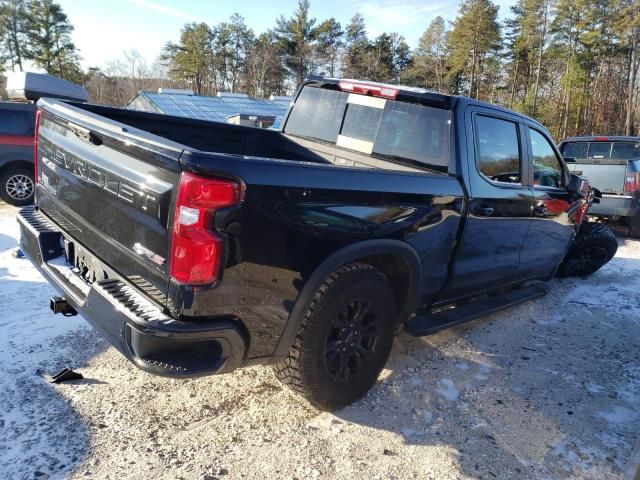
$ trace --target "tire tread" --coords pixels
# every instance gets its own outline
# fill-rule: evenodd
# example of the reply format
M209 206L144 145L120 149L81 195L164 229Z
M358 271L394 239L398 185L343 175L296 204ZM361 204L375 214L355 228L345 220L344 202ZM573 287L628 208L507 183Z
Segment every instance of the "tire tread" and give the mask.
M299 327L287 356L273 367L276 377L293 391L303 397L317 408L324 410L331 410L335 408L332 404L333 400L328 393L322 390L319 386L305 382L302 363L307 337L306 332L311 320L325 298L331 291L336 282L345 275L357 272L362 272L377 276L390 288L385 276L374 267L368 264L354 262L342 266L329 275L315 294L311 303Z
M607 249L609 253L609 258L605 264L612 259L617 251L618 245L615 235L605 224L590 222L583 222L577 235L559 269L559 276L566 277L577 275L565 269L566 261L573 253L587 246L596 244ZM587 275L595 273L601 266L595 270Z

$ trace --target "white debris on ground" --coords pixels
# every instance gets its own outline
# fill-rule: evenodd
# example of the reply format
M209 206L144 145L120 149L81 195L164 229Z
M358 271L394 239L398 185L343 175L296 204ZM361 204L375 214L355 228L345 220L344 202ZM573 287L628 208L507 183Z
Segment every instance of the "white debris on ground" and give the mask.
M364 400L333 414L316 412L280 385L267 367L244 369L228 375L181 381L161 378L141 372L110 347L79 317L52 316L46 303L54 292L26 260L15 259L11 254L17 243L16 209L0 206L0 409L0 478L21 479L56 478L287 479L326 478L365 479L574 479L622 479L640 435L640 242L623 239L616 259L590 279L553 280L548 296L433 336L417 339L401 334L378 384ZM55 385L46 383L36 370L54 373L67 365L82 373L86 379Z

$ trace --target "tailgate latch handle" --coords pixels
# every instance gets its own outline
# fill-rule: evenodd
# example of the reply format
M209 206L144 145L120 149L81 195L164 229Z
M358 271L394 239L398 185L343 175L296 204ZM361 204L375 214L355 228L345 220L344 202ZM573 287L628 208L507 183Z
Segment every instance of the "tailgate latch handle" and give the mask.
M89 129L76 125L72 123L68 122L67 125L68 127L79 139L97 146L103 143L101 138Z

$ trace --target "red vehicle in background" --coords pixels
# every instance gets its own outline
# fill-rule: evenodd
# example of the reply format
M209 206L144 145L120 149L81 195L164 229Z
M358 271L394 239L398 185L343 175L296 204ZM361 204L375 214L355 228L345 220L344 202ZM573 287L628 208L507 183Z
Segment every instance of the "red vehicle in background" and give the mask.
M0 102L0 198L11 205L20 206L32 203L35 189L34 178L34 168L33 149L36 105L32 103L6 102Z
M86 90L80 86L50 75L30 72L9 72L7 76L7 95L12 101L0 102L0 198L11 205L22 206L33 202L35 189L34 174L34 138L36 106L35 102L40 98L45 97L84 102L88 98Z

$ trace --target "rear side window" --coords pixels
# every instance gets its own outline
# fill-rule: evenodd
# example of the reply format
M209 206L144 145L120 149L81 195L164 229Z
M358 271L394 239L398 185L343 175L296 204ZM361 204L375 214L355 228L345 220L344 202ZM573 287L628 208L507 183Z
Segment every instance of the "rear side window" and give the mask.
M611 159L622 159L626 160L636 158L640 158L640 143L625 143L622 142L618 143L613 143L611 155Z
M0 109L0 134L5 135L32 136L34 132L34 126L35 120L33 112L21 111L14 111L6 109Z
M483 175L492 181L517 184L521 183L521 165L517 126L514 122L479 115L476 119L476 133L478 153L478 168Z
M562 149L562 153L564 157L570 157L578 159L582 159L587 158L588 142L571 142L563 145Z
M610 142L593 142L589 144L588 154L588 158L605 159L610 158L612 143Z

